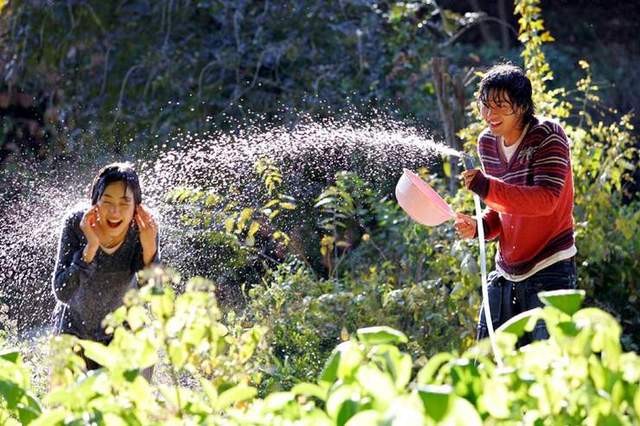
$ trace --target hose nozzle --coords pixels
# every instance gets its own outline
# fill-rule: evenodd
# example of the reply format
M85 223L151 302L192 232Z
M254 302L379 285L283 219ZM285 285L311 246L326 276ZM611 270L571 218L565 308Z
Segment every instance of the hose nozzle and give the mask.
M470 155L466 153L462 153L461 158L463 163L466 170L468 170L476 168L475 162L474 158Z

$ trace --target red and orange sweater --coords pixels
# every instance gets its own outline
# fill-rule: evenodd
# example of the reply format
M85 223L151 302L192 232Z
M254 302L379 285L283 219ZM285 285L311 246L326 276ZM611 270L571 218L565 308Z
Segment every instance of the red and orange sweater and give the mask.
M499 145L500 140L487 129L481 134L478 141L478 152L485 173L478 173L471 183L471 190L479 195L488 207L483 218L486 239L498 238L499 248L496 258L496 269L508 278L517 281L544 267L575 254L573 212L573 181L569 143L561 126L554 121L534 119L510 161L506 160Z

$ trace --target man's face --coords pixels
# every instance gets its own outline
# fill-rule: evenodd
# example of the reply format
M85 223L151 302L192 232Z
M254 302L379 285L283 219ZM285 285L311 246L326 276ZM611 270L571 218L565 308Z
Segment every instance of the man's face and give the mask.
M503 137L512 133L520 130L521 126L523 113L521 109L514 106L506 92L500 92L498 93L491 91L485 101L478 101L480 112L482 117L488 125L494 135Z

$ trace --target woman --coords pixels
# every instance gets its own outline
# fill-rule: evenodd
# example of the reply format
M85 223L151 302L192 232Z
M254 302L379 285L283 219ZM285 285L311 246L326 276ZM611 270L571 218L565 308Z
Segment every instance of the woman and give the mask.
M54 312L55 332L72 334L80 338L107 344L112 340L101 325L106 315L122 305L123 296L130 289L137 288L136 272L159 261L157 225L149 212L141 203L141 190L138 177L130 163L114 163L103 167L93 181L91 192L91 207L85 211L74 212L66 220L61 234L53 281L53 291L58 303ZM100 367L94 361L86 360L88 370Z

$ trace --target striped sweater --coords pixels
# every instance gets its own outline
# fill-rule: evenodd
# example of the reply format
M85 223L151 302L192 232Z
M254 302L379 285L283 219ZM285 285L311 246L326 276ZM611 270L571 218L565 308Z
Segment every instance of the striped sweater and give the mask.
M523 277L534 270L575 254L573 230L573 181L569 143L561 126L553 121L535 118L510 161L506 160L498 144L500 140L487 129L479 136L478 151L484 172L478 173L471 183L470 189L481 197L487 206L483 219L484 230L487 239L499 238L499 249L496 255L496 268L510 276Z

